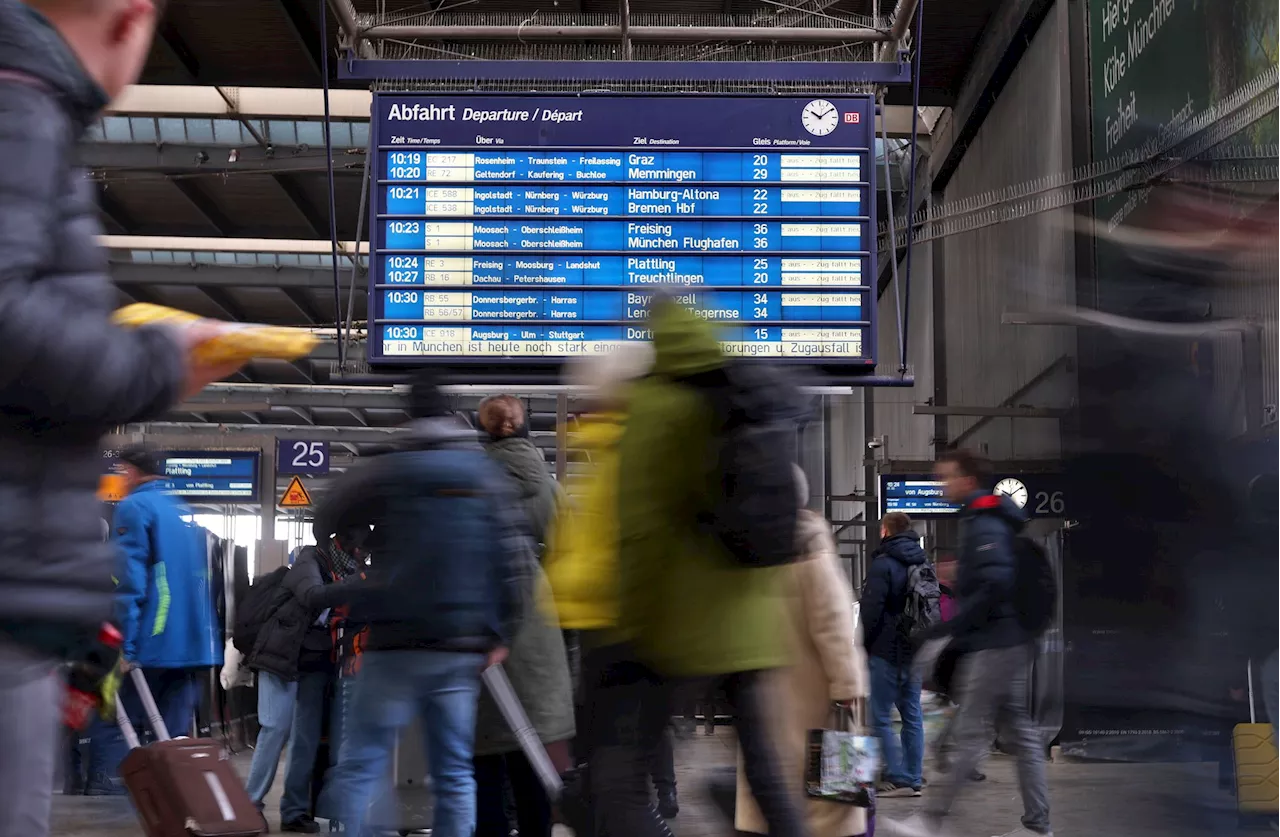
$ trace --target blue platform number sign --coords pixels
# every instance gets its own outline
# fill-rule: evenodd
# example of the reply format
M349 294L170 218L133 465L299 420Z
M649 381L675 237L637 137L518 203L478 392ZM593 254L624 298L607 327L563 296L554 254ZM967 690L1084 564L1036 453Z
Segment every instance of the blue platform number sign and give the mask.
M277 472L283 474L321 475L329 473L330 467L329 443L325 442L281 439L278 444Z

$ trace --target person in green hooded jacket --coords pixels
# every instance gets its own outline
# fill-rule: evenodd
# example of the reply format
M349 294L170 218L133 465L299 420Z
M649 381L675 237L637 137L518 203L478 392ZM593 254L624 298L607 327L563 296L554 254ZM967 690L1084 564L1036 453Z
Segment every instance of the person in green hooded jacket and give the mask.
M597 743L590 768L598 831L616 837L660 837L666 828L646 811L645 761L637 753L649 753L668 720L673 689L700 682L720 681L730 699L737 721L747 777L773 837L799 837L807 832L797 799L793 799L765 725L765 673L786 664L783 629L786 568L743 568L697 518L712 507L718 480L716 452L717 419L707 394L679 379L718 371L726 362L713 326L669 297L658 297L649 310L655 361L650 375L634 384L629 401L630 413L621 443L618 493L620 608L612 670L607 678L612 686L594 712L615 715L615 723L602 725L611 738ZM619 717L638 713L635 724Z

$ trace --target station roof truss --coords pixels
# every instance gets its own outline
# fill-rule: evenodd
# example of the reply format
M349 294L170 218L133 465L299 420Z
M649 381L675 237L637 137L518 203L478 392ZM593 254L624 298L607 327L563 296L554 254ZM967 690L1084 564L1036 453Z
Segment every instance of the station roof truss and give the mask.
M847 42L821 30L887 29L892 24L893 0L627 0L487 0L482 4L433 0L331 0L323 16L318 2L298 0L172 0L143 76L143 83L241 87L321 87L325 51L338 45L348 23L363 30L379 28L362 47L362 55L470 61L486 58L552 60L615 60L624 57L616 35L626 15L632 61L865 61L877 41ZM933 3L921 70L921 103L927 105L950 106L997 0L970 0L964 3ZM595 27L595 35L584 28L556 41L536 35L538 29L567 27ZM367 88L367 84L340 81L336 61L329 61L332 84ZM761 30L749 38L715 37L743 27ZM909 103L910 90L898 90L891 102ZM526 29L519 39L508 37L502 27ZM438 30L429 38L419 37L424 26Z

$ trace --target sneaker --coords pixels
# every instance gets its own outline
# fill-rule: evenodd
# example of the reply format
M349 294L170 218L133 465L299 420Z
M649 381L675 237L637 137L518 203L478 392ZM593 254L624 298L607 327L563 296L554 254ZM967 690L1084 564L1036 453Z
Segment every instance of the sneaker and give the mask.
M657 799L657 810L663 818L668 820L676 818L679 812L678 798L674 788L665 788L658 791L656 795Z
M947 833L938 825L933 824L922 815L915 815L904 820L900 820L877 817L876 830L901 837L946 837Z
M313 819L309 817L300 817L300 818L281 823L281 831L288 833L319 834L321 830L319 824Z
M1053 837L1052 831L1046 832L1036 831L1024 826L1019 826L1018 828L1000 835L993 835L993 837Z
M922 794L922 789L904 785L900 785L890 782L884 782L877 786L876 794L877 798L909 798L920 797Z
M976 769L969 774L969 780L973 782L981 782L987 780L987 775Z

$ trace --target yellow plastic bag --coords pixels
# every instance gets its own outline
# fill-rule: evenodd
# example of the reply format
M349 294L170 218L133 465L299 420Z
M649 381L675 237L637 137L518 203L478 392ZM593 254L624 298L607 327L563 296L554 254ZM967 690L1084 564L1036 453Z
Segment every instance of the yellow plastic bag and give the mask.
M198 362L209 365L220 365L228 363L242 363L259 358L293 360L309 355L318 345L318 338L308 330L253 324L218 323L225 329L223 333L196 347L193 353ZM139 303L123 307L115 312L113 321L122 326L135 328L145 325L167 322L177 325L194 322L203 318L183 311L153 304Z

